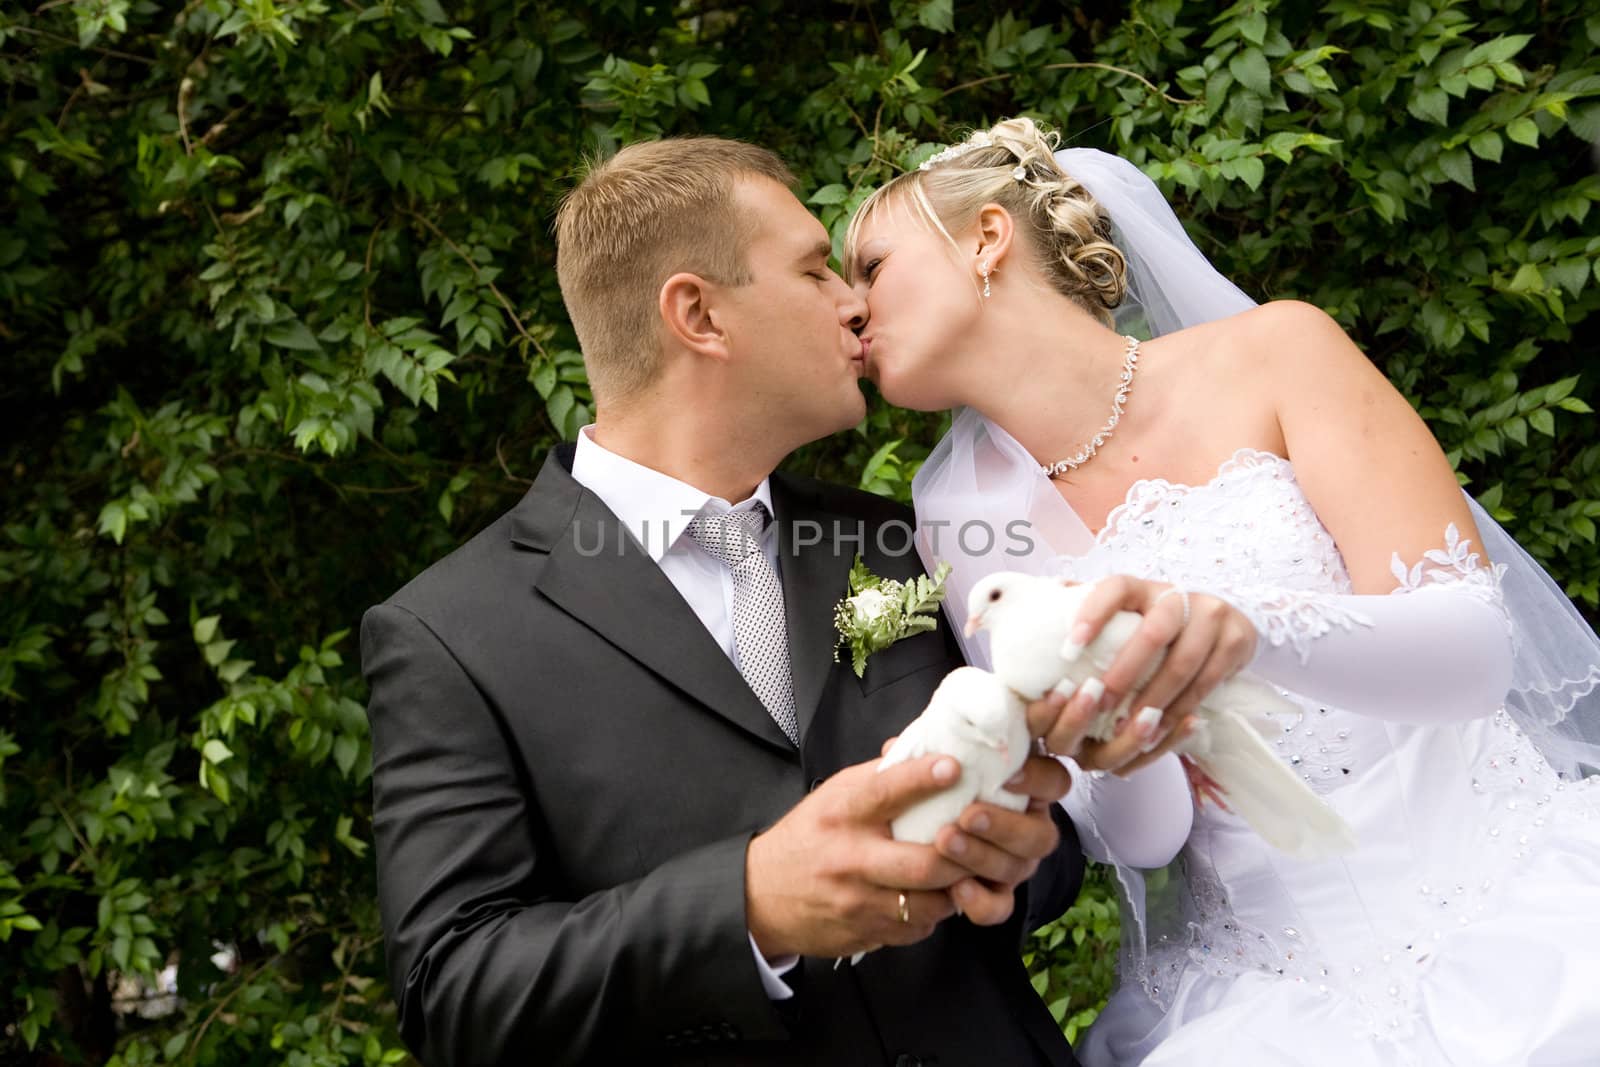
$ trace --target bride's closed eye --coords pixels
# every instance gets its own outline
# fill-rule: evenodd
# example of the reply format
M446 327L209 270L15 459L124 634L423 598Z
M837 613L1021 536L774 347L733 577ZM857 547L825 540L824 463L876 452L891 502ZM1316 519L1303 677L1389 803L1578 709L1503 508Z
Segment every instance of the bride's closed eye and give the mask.
M872 258L864 263L860 271L860 275L869 285L873 282L875 273L882 262L882 258Z

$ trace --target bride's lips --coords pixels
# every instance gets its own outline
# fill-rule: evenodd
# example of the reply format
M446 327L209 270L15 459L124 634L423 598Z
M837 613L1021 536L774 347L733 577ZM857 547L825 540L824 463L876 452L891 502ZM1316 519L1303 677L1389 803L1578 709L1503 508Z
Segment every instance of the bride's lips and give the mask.
M860 351L855 360L861 377L871 379L872 373L870 359L873 340L868 337L860 337Z

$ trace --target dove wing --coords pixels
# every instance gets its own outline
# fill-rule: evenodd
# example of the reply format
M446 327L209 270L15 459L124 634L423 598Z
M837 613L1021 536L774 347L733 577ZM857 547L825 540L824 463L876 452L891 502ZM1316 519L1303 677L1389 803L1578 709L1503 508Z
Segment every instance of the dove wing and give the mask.
M1242 671L1218 686L1202 702L1209 706L1223 708L1242 716L1266 736L1276 736L1284 726L1292 726L1305 715L1300 706L1282 696L1276 688L1258 676Z
M927 712L907 725L883 756L878 768L880 770L919 758L931 751L928 744L929 727L926 720Z
M1142 616L1131 612L1118 612L1105 625L1098 636L1085 650L1085 654L1093 665L1096 674L1101 674L1110 668L1117 654L1133 636L1142 623Z
M1229 807L1268 843L1287 854L1314 860L1349 851L1356 843L1353 829L1284 763L1248 718L1234 712L1203 705L1201 715L1206 728L1195 736L1191 759L1223 789Z

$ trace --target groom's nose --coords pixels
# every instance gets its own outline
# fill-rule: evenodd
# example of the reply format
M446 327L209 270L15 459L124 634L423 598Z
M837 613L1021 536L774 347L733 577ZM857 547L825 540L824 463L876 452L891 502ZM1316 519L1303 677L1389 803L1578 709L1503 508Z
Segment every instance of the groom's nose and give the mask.
M859 334L866 326L869 316L868 306L863 292L853 288L847 288L845 298L839 308L841 324Z

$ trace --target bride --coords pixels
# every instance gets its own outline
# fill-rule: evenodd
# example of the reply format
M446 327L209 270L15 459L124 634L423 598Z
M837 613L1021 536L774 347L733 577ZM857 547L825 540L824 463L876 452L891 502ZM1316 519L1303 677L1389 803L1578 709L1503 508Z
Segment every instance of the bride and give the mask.
M971 137L872 194L850 224L846 268L868 295L867 372L890 402L919 410L958 409L952 427L914 481L920 552L954 564L946 605L963 614L967 590L993 570L1019 570L1101 582L1075 636L1085 639L1117 607L1143 612L1141 633L1097 684L1085 685L1043 736L1070 736L1073 723L1128 696L1163 713L1153 731L1130 725L1091 762L1119 773L1080 772L1065 803L1091 856L1115 865L1125 898L1120 986L1078 1050L1087 1064L1547 1065L1600 1062L1600 776L1600 717L1582 703L1600 681L1600 644L1550 579L1467 497L1425 424L1326 314L1289 300L1256 306L1196 251L1154 185L1128 162L1087 149L1061 151L1030 119L1012 119ZM1245 666L1281 687L1305 712L1270 739L1285 760L1357 831L1358 848L1333 860L1299 861L1269 849L1167 750L1193 725L1186 712L1222 677ZM1160 651L1168 658L1140 692L1134 682ZM967 656L987 664L981 636Z

